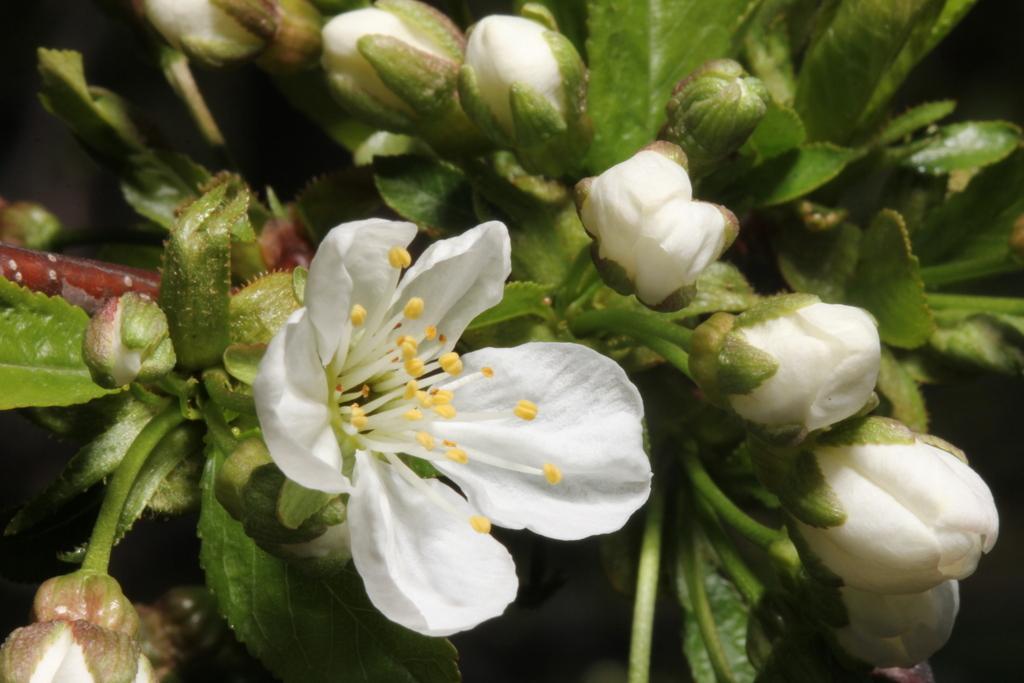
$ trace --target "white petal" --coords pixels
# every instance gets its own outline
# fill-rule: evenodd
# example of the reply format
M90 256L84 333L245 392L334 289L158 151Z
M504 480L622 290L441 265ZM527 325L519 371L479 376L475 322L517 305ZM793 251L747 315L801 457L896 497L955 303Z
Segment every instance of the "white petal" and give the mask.
M454 512L444 510L421 491L400 477L391 465L385 464L361 450L356 455L356 485L348 506L353 559L372 602L389 619L424 635L443 636L467 629L502 613L515 596L518 584L513 561L507 550L489 535L475 532L468 519L475 513L460 495L434 478L422 482L445 500Z
M380 322L398 281L400 270L391 266L388 257L389 250L394 247L406 248L416 235L416 227L412 223L373 218L341 224L331 230L320 245L311 264L305 291L305 303L312 323L316 330L317 345L323 366L329 365L333 359L339 368L343 362L351 332L350 316L352 307L358 303L368 311L365 327L372 329Z
M459 485L472 503L501 527L527 528L551 538L574 539L618 530L649 496L651 471L642 443L643 406L638 392L617 363L583 345L555 343L532 343L509 349L483 349L462 356L466 374L487 366L494 370L494 378L477 380L455 390L454 404L458 412L499 411L508 416L486 421L462 421L457 418L435 425L437 436L456 441L471 459L465 465L445 461L435 464ZM544 476L515 472L474 461L474 451L541 468L548 462L561 469L563 477L559 484L549 484ZM537 417L529 422L514 416L512 410L520 398L535 402L539 409Z
M133 683L160 683L151 664L145 655L139 655L138 668Z
M95 679L86 660L85 653L81 645L73 641L68 648L59 667L51 679L46 680L46 683L93 683ZM36 676L32 676L34 683Z
M74 641L72 631L69 622L58 621L54 623L51 629L46 633L44 641L46 649L33 670L29 683L50 683L58 673L71 648L74 647L78 649L81 657L81 649ZM41 644L37 641L36 646Z
M468 324L479 314L500 302L504 293L504 283L511 270L511 248L507 229L502 222L492 221L480 225L456 237L438 241L427 248L402 280L393 300L390 316L398 314L410 298L418 297L424 300L424 311L418 319L403 321L403 328L412 336L418 336L426 326L433 324L447 339L446 348L452 348Z
M263 435L271 456L287 477L308 488L334 493L347 492L351 488L347 478L341 474L341 452L331 425L331 415L328 405L327 380L317 352L314 331L303 308L293 314L279 332L273 337L261 362L253 386L256 408Z

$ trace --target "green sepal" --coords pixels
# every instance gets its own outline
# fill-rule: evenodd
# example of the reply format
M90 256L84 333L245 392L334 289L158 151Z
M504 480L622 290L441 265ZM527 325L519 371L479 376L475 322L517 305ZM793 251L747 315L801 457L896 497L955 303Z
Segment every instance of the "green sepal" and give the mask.
M807 306L820 302L819 298L815 295L803 293L792 293L763 298L755 305L740 315L737 322L737 327L749 327L787 315Z
M309 69L317 65L322 49L322 36L321 32L323 20L316 8L307 0L277 0L276 29L265 49L261 52L257 60L258 65L273 73L288 73Z
M278 511L278 501L287 479L275 464L267 464L254 469L242 491L243 514L241 520L247 534L268 551L272 551L276 545L305 543L314 539L326 532L327 524L317 515L311 515L295 528L290 528L282 523Z
M323 509L334 496L325 492L309 489L300 485L289 479L286 479L281 489L277 502L277 517L283 526L290 529L297 529L311 517Z
M808 448L790 449L778 449L769 447L764 444L756 444L751 448L753 462L759 478L770 491L779 497L786 511L798 520L812 527L823 528L838 526L846 521L846 513L834 493L825 480L813 451Z
M209 368L202 373L203 383L207 393L211 400L225 410L240 414L255 415L256 413L252 391L249 385L244 383L239 386L233 386L228 373L219 368Z
M219 503L236 519L241 519L245 509L243 493L254 471L258 468L272 463L268 450L260 439L250 438L239 443L218 469L217 476L214 485L214 492Z
M383 83L415 112L417 118L430 118L450 107L457 87L458 63L441 58L413 47L401 40L390 36L372 34L361 37L357 43L358 50L374 69Z
M247 344L233 343L226 348L223 355L223 364L228 373L235 379L248 385L252 385L258 371L259 364L266 351L266 344Z
M466 63L460 68L458 86L461 104L463 109L471 121L488 137L500 146L510 148L514 146L514 141L512 135L506 131L487 105L481 94L474 69Z
M817 441L818 445L825 447L834 447L882 444L912 445L915 441L915 434L907 427L895 419L873 416L845 421L841 423L822 435Z
M778 364L771 355L750 345L740 335L727 333L717 358L718 365L717 374L717 390L725 395L741 395L750 393L777 372Z
M229 343L230 243L232 227L245 216L249 202L249 193L243 188L228 196L228 182L219 182L201 197L185 208L171 229L165 252L165 262L160 297L161 306L167 315L171 336L180 366L186 369L200 369L218 364L224 349Z
M139 615L129 599L124 594L118 582L107 574L88 570L80 570L71 573L50 578L40 585L33 600L32 619L39 622L62 620L67 621L84 620L95 626L131 637L137 636L139 625Z
M433 44L445 52L453 60L461 62L464 54L465 40L460 30L444 13L425 3L412 0L377 0L375 6L379 9L387 11L399 17L430 37Z
M728 404L718 386L718 355L725 343L726 338L735 325L736 316L723 312L714 314L695 329L691 342L689 368L696 382L710 402L725 408Z
M414 122L411 112L400 111L381 102L361 89L348 75L336 72L327 72L326 77L333 97L357 119L383 129L400 132L413 132Z
M528 148L542 146L554 137L564 134L567 129L566 121L558 110L542 95L530 86L521 82L512 83L509 93L509 100L517 147ZM528 157L522 161L536 161Z
M231 296L229 304L230 340L232 344L266 344L287 320L290 315L301 306L300 300L296 299L292 274L285 272L276 272L263 275L251 282Z
M278 18L273 5L263 0L209 0L210 4L216 7L232 18L248 32L266 41L270 41L274 36L277 30Z

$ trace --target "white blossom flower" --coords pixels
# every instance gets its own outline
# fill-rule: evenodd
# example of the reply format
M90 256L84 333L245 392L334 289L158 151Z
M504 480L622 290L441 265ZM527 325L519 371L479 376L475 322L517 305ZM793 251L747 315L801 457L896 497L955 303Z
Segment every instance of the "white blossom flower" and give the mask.
M466 51L465 64L474 70L480 97L502 128L510 134L515 128L510 101L510 91L516 83L529 86L546 100L560 115L565 116L567 112L563 78L558 62L545 35L550 31L538 22L520 17L501 15L489 15L471 27Z
M693 200L691 183L686 170L678 161L683 155L681 150L667 143L657 143L653 148L643 150L594 178L582 181L577 190L581 220L589 234L596 240L599 260L617 265L630 283L625 287L614 286L623 291L634 291L639 299L649 306L662 307L666 301L686 288L692 287L702 272L720 257L736 236L738 226L731 213L717 205ZM684 298L671 307L676 308L686 303Z
M978 474L954 454L907 432L908 438L890 436L893 430L887 428L881 437L875 437L889 421L872 417L852 434L839 436L840 443L816 446L814 455L822 477L844 518L840 525L818 528L796 521L799 532L810 551L849 587L879 593L914 593L924 591L950 579L962 579L973 573L982 553L989 551L997 541L999 521L991 492Z
M950 579L925 592L906 594L880 594L843 587L841 595L850 623L835 633L841 647L852 656L876 667L910 667L928 658L940 649L950 637L959 607L958 582Z
M414 224L373 219L338 226L327 236L311 264L304 303L270 342L253 386L257 410L270 455L289 478L312 489L348 494L347 515L353 560L375 605L390 619L426 635L446 635L500 614L515 595L517 582L510 554L487 533L492 525L528 529L557 539L575 539L618 529L649 495L651 468L642 447L640 395L617 364L584 346L534 342L513 348L480 350L461 356L452 348L473 317L499 302L510 270L510 245L506 227L494 221L430 246L413 266L407 247L417 232ZM416 474L426 462L458 486Z
M235 19L211 0L144 0L144 9L147 19L169 44L214 65L247 57L261 50L265 46L265 41L247 30Z

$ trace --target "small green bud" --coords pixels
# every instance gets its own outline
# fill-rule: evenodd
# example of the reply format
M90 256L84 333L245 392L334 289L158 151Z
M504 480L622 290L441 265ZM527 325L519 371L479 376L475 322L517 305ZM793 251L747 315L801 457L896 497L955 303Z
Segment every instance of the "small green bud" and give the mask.
M83 340L83 356L96 383L108 388L116 388L134 381L152 382L173 369L176 359L169 333L167 318L157 304L140 294L130 292L117 298L109 299L92 318Z
M33 619L40 622L60 620L67 621L83 620L102 628L134 637L139 627L139 617L133 605L124 595L118 582L109 575L82 571L51 578L44 582L38 589L33 602Z
M668 120L662 136L683 148L692 164L691 171L698 175L704 175L745 142L765 114L769 100L769 93L760 80L747 74L736 61L725 59L707 62L677 84L667 105Z
M23 201L8 203L0 198L0 242L40 250L49 250L61 229L60 220L43 206L33 202Z
M470 29L465 64L461 70L459 87L463 105L471 119L497 144L514 149L526 170L554 177L560 176L575 166L588 148L592 137L591 124L586 112L586 92L587 72L582 60L569 40L555 30L535 6L527 5L527 13L531 18L495 15L486 17Z

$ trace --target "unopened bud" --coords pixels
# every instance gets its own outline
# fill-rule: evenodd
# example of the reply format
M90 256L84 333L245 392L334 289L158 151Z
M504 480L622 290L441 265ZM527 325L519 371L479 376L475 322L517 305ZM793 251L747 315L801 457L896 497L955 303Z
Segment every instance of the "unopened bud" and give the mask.
M912 593L926 591L950 579L962 579L973 573L981 556L993 547L998 535L999 519L990 490L980 476L965 463L957 450L935 438L915 434L894 420L875 417L850 422L821 436L813 449L811 467L793 485L806 488L815 480L838 514L827 525L818 520L798 517L793 526L804 542L798 546L850 588L881 593ZM783 503L789 510L792 495L782 494Z
M931 589L920 593L898 594L878 594L846 587L841 588L841 594L848 618L848 624L836 632L837 641L844 651L854 658L877 667L910 667L930 657L944 645L951 634L959 607L958 581L946 581Z
M49 250L61 229L60 221L55 216L42 206L33 202L23 201L7 203L0 197L0 242L40 250Z
M86 621L58 621L37 623L14 630L0 649L0 679L6 683L62 683L66 681L78 683L131 683L148 680L136 678L140 668L140 653L134 638L123 633L108 630Z
M39 622L56 620L71 621L83 620L112 631L116 631L134 637L139 627L139 618L132 604L124 595L117 581L108 575L79 571L68 575L54 577L43 583L37 591L33 605L33 618Z
M814 295L796 294L767 298L737 317L724 313L715 314L695 330L690 367L698 384L711 400L730 409L769 436L792 440L855 415L871 400L880 366L880 342L875 322L865 310L850 306L823 303Z
M335 98L353 115L378 128L417 135L438 148L479 146L480 138L459 107L457 93L458 71L463 59L464 37L455 25L435 8L413 0L379 0L376 6L343 13L333 18L323 28L323 66Z
M134 381L149 382L163 376L175 366L176 358L169 334L166 316L157 304L141 295L130 292L119 297L108 300L93 317L83 339L83 356L96 383L109 388L116 388Z
M583 226L595 241L595 260L607 283L622 294L635 293L643 304L662 310L674 310L685 306L695 293L695 283L700 274L720 257L737 236L738 224L730 210L710 203L693 201L690 180L684 166L685 156L679 147L660 141L596 177L584 179L576 187L576 198Z
M685 151L692 165L691 170L698 175L704 175L745 142L765 114L769 100L769 92L760 80L747 74L737 62L727 59L719 59L706 63L677 84L667 105L668 122L663 132L665 138L681 146Z
M565 36L537 21L521 17L494 15L485 18L470 28L465 63L461 71L459 87L463 105L470 117L495 143L514 149L528 171L558 177L573 167L584 154L592 138L591 124L586 113L586 68L572 44Z
M282 72L292 72L315 66L320 58L322 45L321 32L322 17L315 7L307 0L275 0L274 31L265 50L259 56L258 63L269 71Z
M169 44L183 51L191 58L206 66L219 67L251 59L264 48L275 29L273 7L268 4L243 0L143 0L146 17Z

